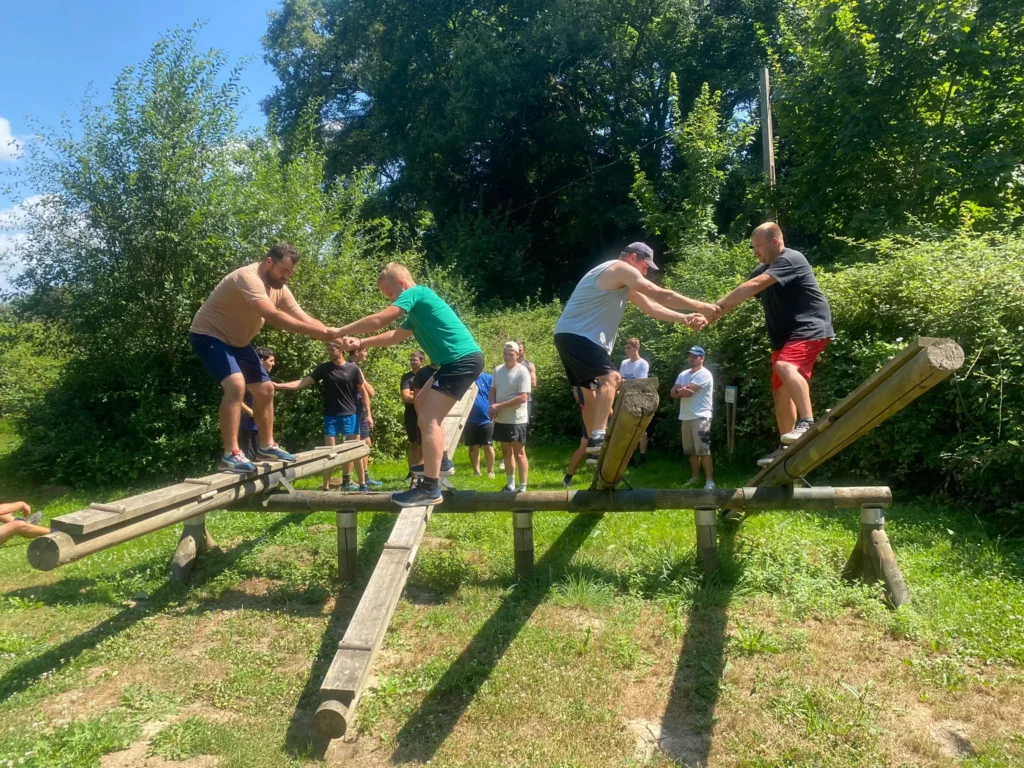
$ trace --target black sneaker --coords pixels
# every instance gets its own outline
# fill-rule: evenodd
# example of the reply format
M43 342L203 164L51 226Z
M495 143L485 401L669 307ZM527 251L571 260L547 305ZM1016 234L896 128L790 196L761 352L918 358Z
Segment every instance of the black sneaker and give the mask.
M780 437L780 441L785 445L790 445L796 442L808 431L814 426L814 419L801 418L797 422L794 429Z
M586 450L586 454L596 455L600 453L604 442L605 436L601 435L596 437L590 437L588 440L588 444Z
M449 477L455 474L455 469L446 452L443 455L439 475L441 477ZM422 477L424 473L424 465L421 463L411 467L410 472L417 477Z
M572 485L573 481L573 476L566 474L563 479L562 484L562 488L568 488Z
M399 493L393 494L391 498L392 502L398 506L403 507L409 507L433 505L443 502L440 487L435 487L431 489L426 489L421 485L406 491Z

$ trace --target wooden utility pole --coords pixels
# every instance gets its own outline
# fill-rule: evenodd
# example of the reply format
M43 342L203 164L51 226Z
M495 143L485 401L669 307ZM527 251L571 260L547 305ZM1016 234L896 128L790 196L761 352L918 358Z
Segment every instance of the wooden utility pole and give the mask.
M769 187L774 187L776 180L774 154L774 146L770 92L770 79L768 67L762 67L760 75L760 106L763 152L764 175Z

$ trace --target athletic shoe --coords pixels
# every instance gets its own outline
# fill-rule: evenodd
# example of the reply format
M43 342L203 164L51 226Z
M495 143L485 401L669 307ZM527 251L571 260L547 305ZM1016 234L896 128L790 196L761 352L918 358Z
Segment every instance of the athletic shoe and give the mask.
M593 466L597 466L598 461L597 457L589 456L587 456L589 457L585 460L587 465Z
M267 447L259 447L257 453L257 458L260 459L275 461L292 462L296 461L296 457L280 448L279 444L275 443Z
M706 491L711 491L716 489L716 485L713 480L708 480L705 484L703 489Z
M33 513L27 518L26 517L27 522L33 525L37 525L41 522L42 518L42 513L37 511Z
M506 484L501 488L501 492L515 492L516 490L515 486L511 484Z
M239 474L248 474L256 471L255 465L240 451L235 451L231 454L227 454L222 456L219 464L218 471L229 472Z
M562 488L569 488L572 484L573 480L573 476L566 474L563 479L562 484Z
M604 434L596 437L590 437L588 440L588 444L586 450L587 454L595 455L599 454L603 445L605 437Z
M439 476L442 477L448 477L455 474L455 469L446 452L443 454ZM422 463L411 467L411 472L416 476L421 477L424 473L424 466Z
M382 487L383 482L367 477L366 484L369 486L376 488Z
M349 482L343 486L343 490L348 491L356 491L360 490L360 486L353 482Z
M410 507L439 504L443 501L441 493L440 487L435 487L429 490L420 485L407 491L391 495L391 499L393 503L401 507Z
M684 489L691 489L696 488L699 484L699 479L692 478L685 482L682 487Z
M482 475L481 471L479 470L474 470L473 473L474 476L479 477Z
M787 446L781 445L771 453L757 460L757 465L760 467L767 467L783 454Z
M505 469L505 463L504 459L500 459L499 462L498 469L503 470Z
M358 491L361 492L369 492L370 490L369 485L364 483L358 486Z
M494 479L495 477L495 473L493 472L489 472L487 476L488 476L489 479Z
M780 441L785 445L791 445L797 441L810 429L814 426L814 419L801 419L798 420L793 430L781 436Z

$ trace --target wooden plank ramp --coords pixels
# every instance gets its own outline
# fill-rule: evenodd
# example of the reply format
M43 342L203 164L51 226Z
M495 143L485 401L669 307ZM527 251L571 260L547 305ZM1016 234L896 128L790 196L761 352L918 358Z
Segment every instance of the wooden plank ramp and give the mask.
M327 738L341 737L348 728L404 587L434 506L402 508L321 686L322 702L314 716L314 724L318 732ZM478 391L475 383L455 405L443 421L445 432L445 448L451 457L459 443ZM358 512L360 500L370 494L352 494L351 503L345 502L344 508ZM353 553L342 553L339 549L339 574L344 558L348 567L354 566Z
M622 480L630 460L659 405L658 385L660 381L655 377L644 379L624 380L614 400L613 412L607 428L604 444L598 458L591 489L614 489Z
M195 518L239 500L261 494L278 486L281 482L321 472L331 467L366 455L370 449L359 440L336 446L319 448L298 454L295 462L269 462L258 464L256 472L245 476L223 473L181 483L170 487L120 500L114 504L105 504L106 509L91 507L56 518L51 523L52 533L29 542L28 557L31 566L41 570L50 570L93 553L172 525Z

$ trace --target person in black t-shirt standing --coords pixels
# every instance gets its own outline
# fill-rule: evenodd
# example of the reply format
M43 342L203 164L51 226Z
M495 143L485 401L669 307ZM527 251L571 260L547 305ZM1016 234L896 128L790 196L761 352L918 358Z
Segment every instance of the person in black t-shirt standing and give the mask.
M315 382L322 383L324 407L323 430L325 445L334 446L339 435L344 440L359 440L358 407L358 398L361 393L366 404L371 400L365 389L365 382L358 366L350 362L344 362L342 342L332 341L325 344L331 359L319 365L308 375L300 380L275 385L278 391L296 391L305 389ZM345 464L343 473L347 475L352 464L356 464L356 473L360 483L359 491L369 491L361 461ZM333 469L324 471L323 489L328 490Z
M404 408L404 425L408 441L407 458L410 473L406 478L411 478L411 466L421 463L422 459L417 422L417 416L415 406L415 392L413 384L417 374L424 366L426 355L422 350L414 350L409 357L410 369L400 379L400 393Z
M772 388L781 445L772 453L758 461L759 466L767 466L784 451L786 446L797 441L814 423L809 383L816 360L834 336L830 306L820 287L806 258L799 252L785 246L782 232L775 222L766 222L755 229L752 235L752 247L759 264L744 283L717 302L723 313L730 311L747 299L757 296L762 304L772 348Z

